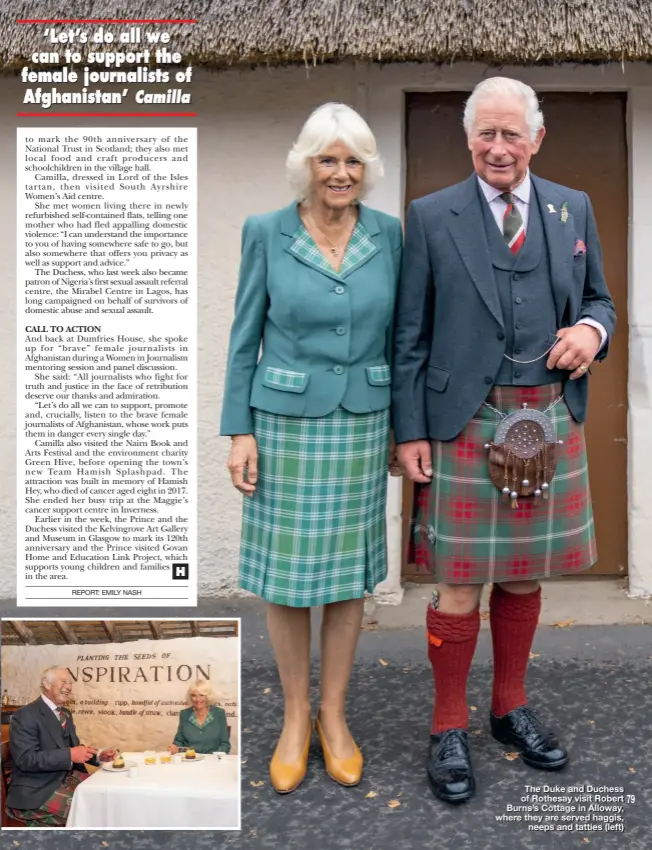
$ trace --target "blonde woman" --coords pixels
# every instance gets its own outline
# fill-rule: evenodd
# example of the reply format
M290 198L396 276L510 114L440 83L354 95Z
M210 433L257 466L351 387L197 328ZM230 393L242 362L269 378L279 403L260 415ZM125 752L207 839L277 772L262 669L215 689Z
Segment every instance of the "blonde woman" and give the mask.
M179 725L172 744L169 748L170 752L175 753L181 748L192 748L199 754L218 752L229 753L231 748L225 710L217 705L217 699L211 688L210 683L205 680L199 680L188 690L186 701L190 706L181 710L179 717Z
M321 639L321 703L316 723L329 776L345 786L359 783L364 761L345 720L345 699L363 614L363 596L386 577L385 507L390 435L390 368L391 330L402 247L401 222L360 203L383 173L373 132L352 108L332 102L317 109L308 119L287 158L287 174L297 199L281 210L248 218L244 225L240 275L228 361L221 433L233 439L228 465L234 486L245 495L240 558L240 585L267 601L267 621L285 698L284 726L270 766L271 783L278 792L291 792L305 777L312 727L309 687L311 607L324 605Z

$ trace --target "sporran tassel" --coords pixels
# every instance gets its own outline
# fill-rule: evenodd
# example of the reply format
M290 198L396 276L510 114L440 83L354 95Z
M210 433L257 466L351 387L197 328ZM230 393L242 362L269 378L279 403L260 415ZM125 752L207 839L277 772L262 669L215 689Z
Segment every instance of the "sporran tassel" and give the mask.
M503 502L507 502L509 497L510 492L509 481L509 460L510 456L508 451L505 458L504 473L504 485L502 489L502 496Z
M518 504L517 497L518 499L517 482L517 462L518 464L517 458L514 457L512 460L512 490L510 494L511 504L512 509L518 508Z

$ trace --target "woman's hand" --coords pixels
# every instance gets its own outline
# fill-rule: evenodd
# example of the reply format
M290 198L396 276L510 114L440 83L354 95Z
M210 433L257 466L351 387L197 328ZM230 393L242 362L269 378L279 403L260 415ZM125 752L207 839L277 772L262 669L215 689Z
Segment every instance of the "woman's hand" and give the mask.
M393 431L391 431L390 435L388 463L389 474L393 477L401 477L403 474L403 470L398 458L398 454Z
M256 440L253 434L233 436L230 454L227 463L233 486L246 496L254 496L258 474L258 457Z
M179 747L174 744L173 744L168 747L168 750L171 754L175 754L179 752Z

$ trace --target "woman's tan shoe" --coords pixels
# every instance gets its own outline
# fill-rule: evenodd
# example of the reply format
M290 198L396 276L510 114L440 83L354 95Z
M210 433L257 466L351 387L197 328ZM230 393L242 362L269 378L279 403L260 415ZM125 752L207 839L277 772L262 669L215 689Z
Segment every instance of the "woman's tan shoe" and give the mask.
M281 762L277 756L278 750L278 744L271 761L269 768L271 784L278 793L289 793L295 790L305 777L307 771L308 757L312 734L312 721L309 719L308 733L304 748L300 757L293 762Z
M331 751L324 735L324 733L318 716L315 722L316 730L319 736L323 752L326 770L331 779L345 786L355 786L361 781L363 770L363 755L354 741L354 754L347 758L336 758Z

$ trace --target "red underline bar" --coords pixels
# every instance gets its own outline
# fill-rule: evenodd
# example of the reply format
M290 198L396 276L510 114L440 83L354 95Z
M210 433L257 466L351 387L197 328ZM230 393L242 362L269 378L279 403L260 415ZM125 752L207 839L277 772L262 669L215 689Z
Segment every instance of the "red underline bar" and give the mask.
M81 23L104 24L137 23L135 24L192 24L197 23L197 19L171 19L167 20L161 19L20 19L15 22L21 24L74 24Z
M69 113L59 112L51 113L39 112L35 113L29 112L20 112L16 113L17 117L197 117L197 112L121 112L111 113L77 112Z

